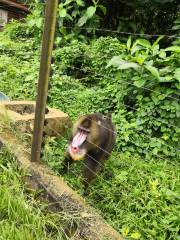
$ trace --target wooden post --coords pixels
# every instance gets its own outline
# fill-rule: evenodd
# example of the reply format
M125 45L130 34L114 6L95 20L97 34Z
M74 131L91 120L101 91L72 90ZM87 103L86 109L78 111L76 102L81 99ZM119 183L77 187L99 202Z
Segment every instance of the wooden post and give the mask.
M45 112L46 105L48 90L48 82L50 73L52 52L54 39L56 20L57 10L58 4L58 0L46 0L45 21L42 41L41 58L39 76L38 87L38 91L36 103L35 117L34 126L33 138L31 154L31 161L36 162L40 161L40 155L42 142L43 128L44 128Z

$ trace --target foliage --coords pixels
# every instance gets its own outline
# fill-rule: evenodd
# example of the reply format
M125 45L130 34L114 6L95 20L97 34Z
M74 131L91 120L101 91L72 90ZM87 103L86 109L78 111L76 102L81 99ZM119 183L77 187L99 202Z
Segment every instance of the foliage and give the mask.
M157 160L152 159L147 162L138 157L138 158L131 155L114 152L109 161L107 162L106 167L97 178L97 179L90 188L90 194L86 199L90 204L101 210L101 213L114 228L121 232L124 237L128 239L152 239L156 240L175 239L177 238L180 224L179 221L179 183L180 177L179 170L179 166L167 161ZM62 165L63 158L66 145L66 139L59 137L56 140L48 139L45 148L44 160L58 173ZM65 181L67 181L69 185L80 193L83 192L81 183L82 175L83 161L70 167L69 174L64 176Z
M33 39L34 41L34 46L40 43L42 33L43 19L43 5L41 4L35 4L34 11L33 9L32 14L29 14L26 19L25 21L20 22L16 20L13 19L12 22L13 24L8 24L2 34L5 36L8 36L8 38L13 39L13 40L18 38L19 41L24 41L28 38L29 39Z
M119 31L134 32L144 32L152 34L160 33L163 34L171 34L170 28L172 28L173 22L176 19L178 11L178 4L176 0L172 0L156 1L158 0L151 1L147 0L147 1L127 1L119 0L121 1L112 0L114 1L102 0L91 0L87 1L81 0L63 0L59 7L59 20L61 31L67 38L77 36L80 34L82 38L83 29L79 29L79 27L86 27L115 29ZM89 28L88 33L95 34L104 35L103 31L97 32ZM70 30L62 27L64 26L70 26ZM75 29L71 28L73 25Z
M66 239L61 229L63 219L61 215L57 215L49 212L47 210L46 204L41 202L37 199L38 193L32 191L31 194L27 192L23 185L22 179L25 177L25 174L19 171L14 165L14 159L10 154L7 149L1 149L0 154L0 186L1 184L0 193L1 196L0 201L0 212L1 210L0 228L1 234L0 239L7 239L11 240L18 239L32 239L36 240L57 239Z
M52 65L53 73L50 80L51 86L49 93L49 104L69 114L73 120L79 115L89 112L112 112L117 131L117 142L114 154L109 162L107 168L94 186L88 199L92 204L102 209L108 221L130 239L171 239L176 238L179 224L178 219L178 206L177 202L179 173L179 122L179 48L176 44L160 47L160 38L152 42L145 39L136 39L135 41L130 38L126 45L116 38L108 37L101 37L90 42L74 39L69 41L62 47L57 36L56 40L57 46L53 53L54 61ZM15 22L8 26L0 36L0 90L14 99L35 99L35 90L39 65L41 27L36 27L36 19L41 18L41 7L35 18L29 16L26 22L20 23ZM44 160L54 169L59 171L64 152L66 142L61 139L48 139L45 149ZM81 193L82 189L79 165L74 167L75 177L66 176L65 179ZM88 18L86 25L90 22Z
M105 0L64 0L60 2L58 10L58 27L59 31L57 34L61 40L67 41L76 37L84 41L91 39L98 36L105 36L108 34L103 31L103 28L114 30L137 33L162 34L172 34L172 30L173 23L178 16L179 9L177 0L156 0L152 1L148 0L144 1L133 1L135 0L127 1L121 0L119 1L115 0L111 1ZM33 9L32 13L38 12L39 16L36 14L30 23L34 29L37 35L39 34L37 30L40 30L39 26L41 26L43 11L38 10L44 8L44 0L33 0L35 1L22 0L21 2L25 3ZM89 28L86 32L83 28ZM94 28L102 29L102 30L94 30ZM126 37L127 36L122 34L121 37Z
M105 114L108 112L114 112L113 117L117 127L118 134L117 145L117 149L130 152L142 154L149 158L152 156L159 157L179 157L179 129L179 113L180 111L178 101L179 97L178 93L179 89L179 61L178 46L174 46L166 49L161 49L159 45L160 38L151 44L150 42L144 39L137 39L134 43L129 39L126 46L116 39L108 37L95 40L89 45L75 40L68 44L62 48L57 48L54 52L53 74L51 78L51 83L52 87L49 94L49 104L62 109L74 118L83 113L99 111ZM22 44L13 43L5 38L0 46L0 51L6 56L1 56L2 59L0 67L0 71L2 72L0 86L2 91L13 98L30 99L35 98L35 87L38 75L39 57L39 52L35 49L31 50L34 45L34 40ZM15 81L15 85L10 84L13 78ZM9 65L7 69L7 62Z
M173 29L175 34L178 35L180 35L180 13L178 13L178 15L175 21L174 22L173 28L171 29ZM180 38L175 38L174 42L173 40L173 45L177 45L180 46Z
M144 154L149 158L153 155L163 157L163 155L172 157L179 156L179 151L175 150L179 148L179 111L180 111L178 102L179 98L179 54L175 51L179 51L177 46L164 49L160 49L159 44L160 38L152 44L148 41L141 38L130 44L130 39L126 47L116 39L108 38L101 38L88 45L75 41L61 49L55 50L55 62L54 71L67 75L72 78L78 78L79 86L75 89L73 85L68 87L69 93L64 92L61 86L57 87L61 90L61 95L68 96L72 88L72 95L67 99L72 99L66 108L62 97L57 106L63 106L65 111L71 114L82 112L95 111L102 111L104 114L110 111L114 113L114 121L116 122L118 134L118 149ZM52 83L51 98L55 100L53 96L59 99L55 92L56 81L62 81L62 87L65 83L61 80L52 78ZM113 57L115 53L119 53L119 56ZM79 88L83 90L79 93ZM112 65L116 67L109 67Z
M6 92L11 97L16 99L19 95L23 99L32 98L35 94L35 81L38 76L38 71L39 63L38 65L39 58L37 52L33 50L33 43L31 40L24 43L12 43L10 39L4 39L3 44L0 43L0 69L1 75L0 79L1 91Z

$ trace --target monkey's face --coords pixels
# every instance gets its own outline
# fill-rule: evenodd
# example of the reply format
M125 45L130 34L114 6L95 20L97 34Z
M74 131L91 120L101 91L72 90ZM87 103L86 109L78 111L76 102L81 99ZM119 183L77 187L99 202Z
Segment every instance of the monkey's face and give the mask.
M96 145L98 145L99 141L98 141L100 133L99 132L99 128L97 123L97 119L92 119L92 115L90 119L90 117L81 117L75 124L73 130L73 135L72 140L69 145L68 147L68 151L73 160L79 160L83 159L88 152Z
M71 155L72 159L77 161L83 159L87 152L86 142L88 137L89 132L86 131L79 128L78 129L72 140L73 141L69 144L68 149L69 154Z

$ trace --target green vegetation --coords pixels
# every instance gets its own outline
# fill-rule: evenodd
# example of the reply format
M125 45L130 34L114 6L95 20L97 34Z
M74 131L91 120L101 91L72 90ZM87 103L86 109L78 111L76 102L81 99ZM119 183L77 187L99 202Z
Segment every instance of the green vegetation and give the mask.
M179 179L180 181L179 165L160 159L153 159L146 161L142 158L126 154L121 154L115 151L108 162L104 170L98 177L96 181L91 187L90 194L86 199L90 204L101 210L101 213L111 225L129 239L177 239L180 224L179 221L179 198L180 188ZM63 137L58 139L48 139L46 145L44 158L48 165L58 173L62 165L63 156L65 149L66 141ZM70 186L81 194L83 191L81 181L83 162L75 164L71 167L68 175L64 176Z
M179 163L180 151L179 139L180 131L180 108L179 101L180 79L180 56L179 39L168 40L164 38L148 39L131 37L127 39L122 36L113 37L106 34L99 36L100 32L78 29L71 31L61 27L71 22L76 25L102 27L105 20L102 16L107 16L105 10L101 5L101 1L92 4L84 5L84 1L66 1L60 7L59 26L56 38L56 48L53 53L54 61L52 65L53 74L50 80L51 87L49 91L48 104L65 112L74 120L81 114L89 112L112 112L117 131L117 141L115 150L105 168L91 188L87 201L99 209L110 224L129 239L151 239L155 240L178 239L178 231L180 226L179 205L180 185L179 187L180 169ZM0 35L0 90L13 99L35 99L40 55L40 42L42 30L42 5L38 3L32 14L23 23L15 22L9 25ZM60 136L54 139L47 137L44 152L44 160L56 173L60 171L67 141ZM75 165L65 179L79 193L83 192L81 182L81 170L83 163ZM173 28L178 34L179 28L179 19L177 18ZM168 20L168 24L172 27L176 12ZM78 12L71 21L70 17L74 9ZM99 25L93 25L96 20L99 15ZM160 26L154 25L156 21L152 24L156 31ZM126 22L121 19L125 28ZM142 28L146 28L146 21ZM117 27L115 23L111 27ZM129 25L125 30L129 31ZM163 27L161 32L165 33ZM160 1L166 3L170 1ZM85 10L80 11L81 7Z
M15 166L13 156L6 150L4 149L0 151L0 186L1 184L0 193L0 213L0 228L1 234L0 239L5 240L5 239L12 240L28 240L32 239L37 240L56 239L61 240L66 239L63 232L62 227L62 223L65 219L65 215L52 213L48 212L46 202L43 203L36 199L38 193L34 192L28 193L23 184L24 173L20 172Z

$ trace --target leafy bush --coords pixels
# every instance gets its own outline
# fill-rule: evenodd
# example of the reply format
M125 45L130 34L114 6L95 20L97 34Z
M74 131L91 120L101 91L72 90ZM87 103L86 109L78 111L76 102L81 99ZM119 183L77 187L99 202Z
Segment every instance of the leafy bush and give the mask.
M179 53L176 45L161 49L158 42L152 43L146 40L139 39L133 43L130 39L126 45L115 38L102 37L88 44L77 40L66 43L63 47L59 46L54 51L53 73L50 82L52 86L49 92L49 104L62 110L69 114L73 120L83 113L92 112L113 113L113 120L116 124L118 137L115 151L102 174L98 177L97 182L93 185L91 193L87 200L102 210L108 222L121 231L124 236L133 239L173 239L177 237L179 228L178 213L178 191L179 167L176 161L179 155L178 147L179 127ZM14 22L0 36L0 89L13 99L35 99L36 92L35 87L38 76L40 48L39 44L40 28L34 36L33 27L21 23L24 32L21 36L17 26ZM61 139L51 139L45 146L44 160L54 169L58 171L62 165L61 163L64 155L66 141ZM82 191L80 168L76 165L74 169L76 173L64 177L69 184L74 186L78 191ZM32 34L28 35L30 30L23 28L30 28ZM147 162L144 156L148 158Z
M178 93L179 89L179 54L176 52L180 49L176 46L160 50L159 39L152 44L148 40L138 39L133 43L129 38L127 45L123 44L118 40L110 37L104 38L102 37L89 44L82 43L76 40L69 43L62 48L56 48L54 55L53 74L50 81L52 86L49 96L49 104L55 107L58 107L68 113L74 118L83 113L98 111L104 113L113 112L113 117L116 124L118 133L117 146L119 150L142 154L147 157L158 156L179 157L178 144L179 144L178 137L180 130L179 125L179 113L180 111L178 101L179 97ZM1 56L1 63L0 68L2 72L0 86L2 91L14 98L35 99L35 83L38 77L39 55L39 51L37 51L33 39L25 43L13 43L9 40L4 38L0 46L0 51L6 56ZM13 80L16 84L11 84Z
M139 39L133 44L130 39L126 46L115 39L109 38L100 38L89 45L83 44L76 41L69 45L55 51L56 61L55 70L74 78L78 78L82 85L91 89L85 90L79 94L77 89L78 97L70 109L86 109L92 111L96 110L105 113L110 111L114 113L114 121L116 122L118 133L118 148L127 151L143 153L148 157L152 156L163 155L174 157L179 155L178 147L179 123L179 105L178 103L179 97L178 93L179 89L179 60L178 47L160 49L159 44L160 38L152 44L148 40ZM120 56L113 57L115 54ZM69 112L72 110L65 109ZM116 67L109 67L112 65Z

